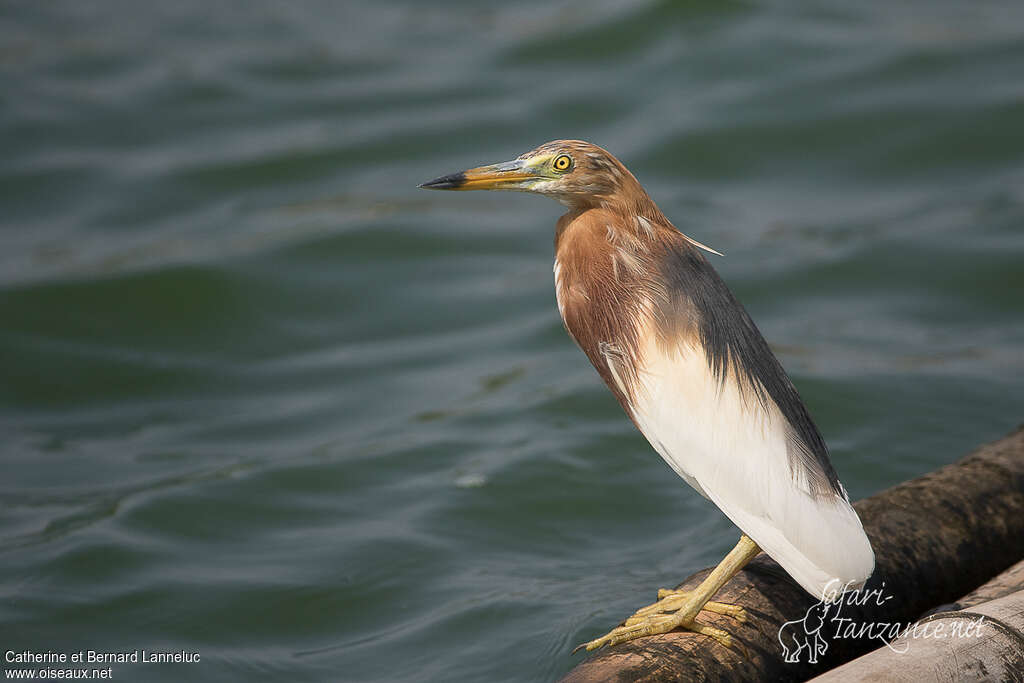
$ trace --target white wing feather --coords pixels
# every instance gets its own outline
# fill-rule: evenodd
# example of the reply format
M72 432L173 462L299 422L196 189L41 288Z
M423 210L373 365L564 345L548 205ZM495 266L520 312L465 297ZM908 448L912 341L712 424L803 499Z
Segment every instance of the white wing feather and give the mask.
M652 342L642 352L633 402L633 419L657 451L682 478L712 502L812 595L822 599L843 586L859 588L874 569L874 555L857 514L846 500L834 494L812 496L805 480L792 474L787 449L785 418L772 402L766 411L753 396L744 396L732 373L723 384L713 376L702 350L683 346L669 352Z

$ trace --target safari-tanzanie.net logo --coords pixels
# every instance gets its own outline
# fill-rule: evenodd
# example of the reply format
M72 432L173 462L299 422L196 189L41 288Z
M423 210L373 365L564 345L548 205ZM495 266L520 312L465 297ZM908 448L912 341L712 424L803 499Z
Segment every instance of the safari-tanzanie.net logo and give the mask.
M778 639L782 647L785 663L807 662L813 664L827 652L830 642L842 639L874 639L899 654L907 652L913 639L981 638L985 616L941 618L941 614L915 622L857 621L850 617L843 616L843 607L847 605L863 606L871 603L881 608L894 596L884 594L885 583L880 588L854 589L834 581L827 586L822 599L810 607L801 618L786 622L779 628Z

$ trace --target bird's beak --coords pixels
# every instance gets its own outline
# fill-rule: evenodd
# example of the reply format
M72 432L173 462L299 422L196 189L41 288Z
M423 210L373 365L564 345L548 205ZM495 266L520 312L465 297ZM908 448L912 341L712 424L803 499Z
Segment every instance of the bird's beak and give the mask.
M524 190L529 182L543 178L542 174L533 169L527 160L515 160L469 169L462 172L443 176L419 185L419 188L443 190Z

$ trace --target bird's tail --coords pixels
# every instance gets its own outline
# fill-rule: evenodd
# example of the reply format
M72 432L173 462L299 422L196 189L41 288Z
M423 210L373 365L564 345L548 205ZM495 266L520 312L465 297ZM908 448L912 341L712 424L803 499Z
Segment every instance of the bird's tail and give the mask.
M741 508L712 499L762 550L776 561L806 590L817 598L829 602L836 600L846 590L861 588L874 570L874 554L859 518L849 502L837 495L813 496L802 491L792 491L775 509L779 512L771 518L749 513Z

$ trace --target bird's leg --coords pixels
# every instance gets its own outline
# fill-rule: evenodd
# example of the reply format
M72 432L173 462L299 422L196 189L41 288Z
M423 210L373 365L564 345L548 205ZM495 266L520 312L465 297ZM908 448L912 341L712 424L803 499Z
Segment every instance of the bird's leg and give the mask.
M659 591L660 601L638 611L621 626L601 637L582 645L589 651L605 645L613 645L644 636L665 633L680 627L713 637L725 646L731 646L731 638L727 632L696 623L695 618L702 609L729 615L743 622L746 616L741 607L719 603L709 603L711 597L756 555L760 552L760 548L744 533L739 542L694 591Z

